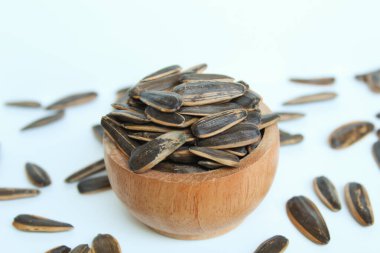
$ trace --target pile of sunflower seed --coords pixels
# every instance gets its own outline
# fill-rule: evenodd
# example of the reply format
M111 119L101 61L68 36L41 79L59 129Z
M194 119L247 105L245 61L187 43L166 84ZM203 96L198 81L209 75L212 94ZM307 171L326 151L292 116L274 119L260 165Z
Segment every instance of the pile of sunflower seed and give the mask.
M280 117L276 114L262 115L259 107L262 97L250 89L248 84L242 81L235 82L234 78L219 74L204 74L207 64L200 64L185 70L176 65L163 68L145 77L132 88L122 91L116 103L112 104L114 110L102 118L101 123L107 135L125 155L129 157L129 168L136 173L142 173L152 169L166 172L183 173L202 172L219 168L238 167L240 159L253 152L260 142L265 128L276 122Z

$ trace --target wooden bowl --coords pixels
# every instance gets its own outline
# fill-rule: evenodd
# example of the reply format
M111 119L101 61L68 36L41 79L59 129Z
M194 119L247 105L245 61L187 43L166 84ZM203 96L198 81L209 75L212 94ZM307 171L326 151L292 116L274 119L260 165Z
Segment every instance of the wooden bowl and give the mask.
M268 191L273 181L277 166L279 149L279 133L276 124L266 128L261 142L256 150L241 160L239 168L219 169L202 173L180 174L161 172L152 170L142 174L136 174L129 169L128 160L108 138L104 137L105 159L106 167L113 190L119 198L126 206L133 216L157 232L166 236L179 239L204 239L214 237L226 233L240 224L246 216L252 212L260 203ZM263 114L271 111L264 105L260 105Z

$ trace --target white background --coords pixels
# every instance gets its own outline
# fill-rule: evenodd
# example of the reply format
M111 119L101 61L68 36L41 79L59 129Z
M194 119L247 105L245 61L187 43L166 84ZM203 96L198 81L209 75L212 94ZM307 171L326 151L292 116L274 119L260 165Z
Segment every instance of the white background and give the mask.
M210 1L206 0L192 1L36 1L2 0L0 6L0 102L18 99L39 99L45 106L64 95L82 91L95 90L100 94L95 102L67 110L64 120L51 125L26 132L18 131L22 126L46 114L43 110L0 107L1 125L0 186L31 187L24 173L24 163L30 161L39 164L50 173L53 182L38 198L0 202L0 252L42 252L54 246L65 244L72 247L81 243L88 243L99 233L112 233L120 242L124 252L192 252L252 252L260 242L276 234L282 234L290 239L289 252L379 252L380 174L369 150L376 137L373 133L347 150L335 151L327 146L327 137L335 127L352 120L369 120L379 126L379 120L373 116L380 111L379 95L373 94L363 85L353 79L354 74L380 67L379 1L322 0L314 1L295 0L289 1ZM284 130L305 135L305 141L300 145L281 148L280 162L273 186L263 203L235 230L221 237L202 241L179 241L160 236L133 219L111 191L88 196L79 195L75 185L64 184L63 180L70 173L102 157L102 148L92 135L91 126L99 121L100 116L108 112L116 90L127 84L133 84L145 75L167 65L178 64L186 67L207 61L210 73L224 73L246 81L263 96L272 109L306 112L306 119L280 124ZM312 178L324 174L335 183L342 198L344 185L350 181L358 181L366 186L372 200L376 221L374 226L364 229L351 217L344 203L341 212L333 213L322 205L312 190ZM285 211L285 203L290 197L300 194L308 196L318 205L330 229L331 241L327 246L318 246L303 237L288 220ZM21 213L30 213L70 222L76 227L73 231L53 234L26 233L15 230L11 224L14 217ZM296 96L320 91L336 91L340 94L335 101L292 107L282 107L281 102ZM293 85L286 80L291 76L315 76L334 75L338 82L329 88Z

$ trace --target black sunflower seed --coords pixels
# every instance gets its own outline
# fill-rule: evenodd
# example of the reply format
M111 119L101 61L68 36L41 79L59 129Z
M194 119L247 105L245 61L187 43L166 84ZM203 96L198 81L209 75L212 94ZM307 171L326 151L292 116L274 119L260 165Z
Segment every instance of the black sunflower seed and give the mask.
M77 187L79 192L82 194L85 194L94 193L107 190L111 188L110 182L109 181L108 176L101 176L97 177L85 179L79 182Z
M47 125L57 121L63 118L64 114L64 111L60 110L62 111L58 111L53 114L49 116L44 117L34 121L31 123L22 128L21 131L39 127Z
M51 184L51 180L50 177L46 171L39 166L35 164L31 163L26 163L25 167L27 175L29 179L32 184L38 187L43 187L47 186Z
M95 92L84 92L86 93L81 93L70 95L59 100L48 106L47 107L46 109L51 110L62 110L67 108L68 107L74 106L82 104L89 102L93 100L97 97L97 93Z
M321 176L316 178L315 178L313 182L313 186L316 193L319 198L330 210L335 211L335 212L340 210L341 209L341 205L338 194L335 187L331 181L326 177L325 176Z
M368 122L356 121L358 122L351 122L343 125L336 129L330 134L329 141L330 146L334 149L342 149L350 146L358 141L374 130L374 126L372 123Z
M350 211L352 215L356 220L357 222L363 226L369 226L374 224L374 216L371 203L367 191L364 186L358 183L353 182L347 184L345 188L345 199Z
M69 176L65 179L65 182L70 183L79 181L87 178L90 176L105 170L105 164L104 159L101 159L87 166L80 170L75 172Z
M62 222L48 219L43 217L32 215L22 214L14 218L13 225L16 229L29 232L56 232L67 231L73 229L73 226L67 223Z

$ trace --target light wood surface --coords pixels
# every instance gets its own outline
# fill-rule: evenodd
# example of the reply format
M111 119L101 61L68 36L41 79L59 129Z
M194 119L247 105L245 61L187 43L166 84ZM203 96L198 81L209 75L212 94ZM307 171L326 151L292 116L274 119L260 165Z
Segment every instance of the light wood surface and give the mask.
M229 169L220 169L202 173L178 174L155 171L151 171L141 174L137 174L128 169L128 160L106 136L104 140L106 167L113 190L119 198L126 206L131 214L143 223L163 235L179 239L204 239L214 237L226 233L240 224L260 203L268 191L275 175L278 160L279 146L279 134L277 124L267 128L261 142L254 152L241 160L239 168ZM264 114L270 113L269 108L262 104L261 109Z

